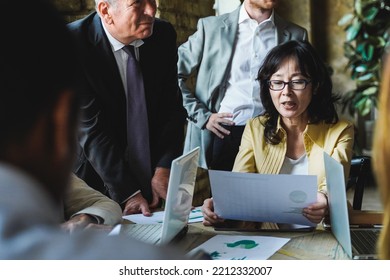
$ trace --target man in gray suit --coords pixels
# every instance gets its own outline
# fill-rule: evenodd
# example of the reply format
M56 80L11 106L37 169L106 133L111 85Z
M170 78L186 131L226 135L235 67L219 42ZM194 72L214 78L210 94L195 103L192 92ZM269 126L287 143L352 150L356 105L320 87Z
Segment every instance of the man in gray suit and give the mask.
M260 97L260 85L256 79L258 71L266 54L275 46L289 40L307 40L307 31L298 25L285 21L273 11L278 0L245 0L241 6L233 12L219 16L213 16L205 18L199 20L197 30L179 49L178 73L179 77L179 85L182 92L184 106L188 113L188 124L184 150L188 151L197 146L201 146L200 167L207 169L231 170L236 156L245 124L247 120L262 113L263 109ZM188 84L189 77L197 70L197 78L194 92Z

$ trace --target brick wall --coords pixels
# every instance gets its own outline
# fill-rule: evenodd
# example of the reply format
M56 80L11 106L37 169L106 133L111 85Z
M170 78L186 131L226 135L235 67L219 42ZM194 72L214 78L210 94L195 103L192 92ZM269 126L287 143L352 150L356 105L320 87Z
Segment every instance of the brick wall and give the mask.
M177 32L178 38L178 44L180 44L187 40L188 36L192 34L196 29L196 25L199 18L216 14L213 8L214 0L159 0L159 12L158 16L171 22L175 27Z
M52 1L59 11L63 14L66 21L70 22L83 17L93 11L94 11L95 7L95 1L93 0L50 0L48 1Z

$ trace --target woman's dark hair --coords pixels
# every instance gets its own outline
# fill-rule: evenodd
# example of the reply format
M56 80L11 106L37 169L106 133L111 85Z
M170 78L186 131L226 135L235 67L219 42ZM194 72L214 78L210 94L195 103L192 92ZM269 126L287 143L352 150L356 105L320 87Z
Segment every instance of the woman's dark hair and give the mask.
M292 40L273 48L266 57L263 64L258 73L258 79L260 83L260 93L262 102L265 110L266 120L264 124L266 141L271 144L278 144L281 140L276 130L279 114L274 105L271 97L268 82L271 77L280 67L285 59L290 58L296 60L302 75L311 80L313 92L312 99L308 107L308 111L309 123L317 123L323 121L327 123L337 123L338 117L335 106L335 101L339 98L332 94L332 83L328 69L312 45L306 41L298 41Z

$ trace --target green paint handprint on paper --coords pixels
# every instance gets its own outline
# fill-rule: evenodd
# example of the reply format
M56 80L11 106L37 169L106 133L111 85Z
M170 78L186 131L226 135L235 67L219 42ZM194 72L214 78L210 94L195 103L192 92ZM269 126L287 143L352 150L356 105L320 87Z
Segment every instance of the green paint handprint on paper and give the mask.
M222 256L221 255L218 251L213 251L215 252L210 253L210 257L213 259L218 259Z
M259 244L252 240L242 240L232 243L226 243L226 246L231 248L238 247L245 249L252 249L258 246Z

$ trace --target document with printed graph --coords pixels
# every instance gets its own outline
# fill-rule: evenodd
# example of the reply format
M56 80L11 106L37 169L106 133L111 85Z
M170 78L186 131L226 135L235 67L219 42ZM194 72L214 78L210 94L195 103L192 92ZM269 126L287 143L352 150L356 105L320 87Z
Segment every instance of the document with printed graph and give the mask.
M225 235L216 235L193 250L202 250L209 254L213 260L265 260L269 258L289 241L289 238L285 238L262 236Z
M213 196L214 206L215 213L225 219L259 222L267 222L303 225L311 227L317 226L302 215L302 209L316 202L317 198L317 177L313 175L289 175L283 174L275 175L271 175L252 173L231 172L227 171L209 170L210 183Z

